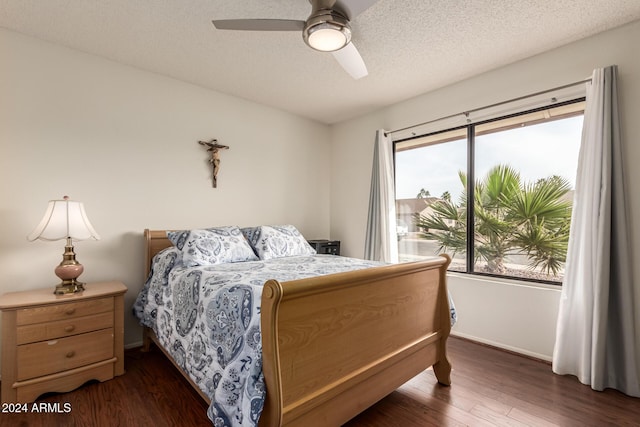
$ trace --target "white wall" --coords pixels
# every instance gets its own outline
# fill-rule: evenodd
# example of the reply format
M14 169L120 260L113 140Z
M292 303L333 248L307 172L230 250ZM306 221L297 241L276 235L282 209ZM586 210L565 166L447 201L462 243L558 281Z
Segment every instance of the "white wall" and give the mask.
M594 68L617 64L619 68L619 84L626 173L631 218L640 218L640 169L634 166L640 159L640 57L637 46L640 35L640 21L483 74L451 86L402 102L369 115L342 123L332 128L331 238L340 240L345 255L363 256L369 188L375 129L393 130L581 80L590 76ZM560 294L559 290L501 281L481 280L453 274L448 282L459 312L459 322L454 329L454 333L547 359L551 358L555 336L555 326ZM640 227L637 219L631 226L633 253L640 254ZM635 264L635 279L640 281L640 264ZM640 287L636 287L636 306L640 308Z
M330 158L330 131L327 126L249 102L1 29L0 30L0 272L0 293L54 286L59 281L52 271L62 258L64 242L27 242L26 235L39 223L49 200L67 195L84 203L89 219L103 239L76 243L77 258L85 267L82 281L121 280L127 285L125 321L125 344L131 345L141 341L140 329L129 309L143 281L143 228L184 228L236 224L241 226L280 223L294 223L309 239L329 237L329 182L324 178ZM231 149L223 151L217 189L213 189L207 151L196 141L216 138Z

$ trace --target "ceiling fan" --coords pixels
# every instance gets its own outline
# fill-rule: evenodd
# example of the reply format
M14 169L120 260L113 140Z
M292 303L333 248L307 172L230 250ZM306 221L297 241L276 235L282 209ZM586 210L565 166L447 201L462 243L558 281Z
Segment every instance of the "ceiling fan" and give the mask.
M281 19L237 19L213 20L214 27L221 30L276 31L301 31L305 43L313 49L325 52L331 52L339 64L355 79L365 77L368 73L366 66L359 52L351 41L351 34L350 21L379 0L309 0L313 9L306 21Z

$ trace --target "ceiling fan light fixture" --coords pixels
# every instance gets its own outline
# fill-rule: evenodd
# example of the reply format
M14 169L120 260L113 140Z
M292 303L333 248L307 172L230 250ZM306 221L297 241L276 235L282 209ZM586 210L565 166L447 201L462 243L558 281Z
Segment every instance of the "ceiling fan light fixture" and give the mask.
M308 20L303 32L303 38L306 44L315 50L327 52L335 51L341 49L349 43L351 39L351 30L347 20L333 14L325 14L327 15L318 16L313 19Z

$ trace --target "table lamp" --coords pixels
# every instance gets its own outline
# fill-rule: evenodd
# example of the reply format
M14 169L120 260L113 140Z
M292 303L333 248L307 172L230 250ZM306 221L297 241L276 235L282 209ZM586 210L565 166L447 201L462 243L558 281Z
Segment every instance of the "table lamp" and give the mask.
M76 259L72 240L84 240L89 239L100 240L99 236L93 228L86 215L83 203L70 200L67 195L61 200L51 200L41 222L26 238L30 241L38 240L53 241L66 239L66 244L62 262L54 269L55 273L61 280L54 290L54 294L69 294L84 291L84 284L76 279L82 274L84 267Z

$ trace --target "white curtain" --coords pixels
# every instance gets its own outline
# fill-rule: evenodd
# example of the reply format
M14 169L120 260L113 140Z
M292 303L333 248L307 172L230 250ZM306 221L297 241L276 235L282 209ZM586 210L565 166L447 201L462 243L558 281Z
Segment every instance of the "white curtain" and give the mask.
M586 105L570 235L553 358L553 372L574 375L584 384L590 385L594 390L613 388L632 396L640 396L639 355L637 351L634 312L633 266L630 251L629 232L624 183L617 92L617 66L595 70L587 90Z
M393 143L390 137L386 136L384 130L377 130L375 142L368 217L365 246L365 259L394 263L398 262L398 254L396 226L393 149Z

